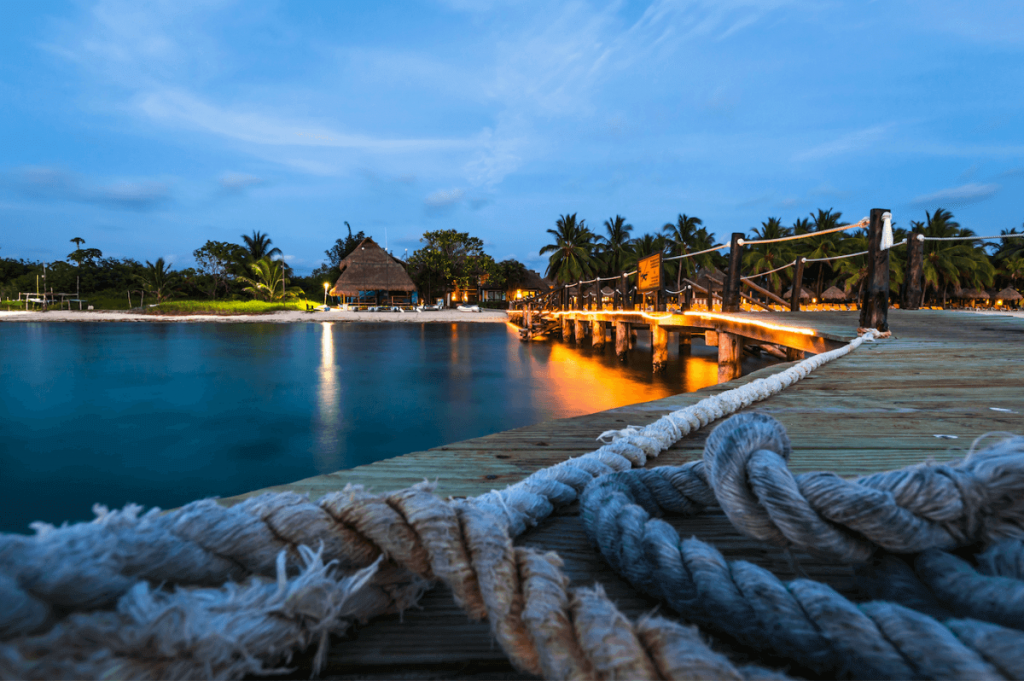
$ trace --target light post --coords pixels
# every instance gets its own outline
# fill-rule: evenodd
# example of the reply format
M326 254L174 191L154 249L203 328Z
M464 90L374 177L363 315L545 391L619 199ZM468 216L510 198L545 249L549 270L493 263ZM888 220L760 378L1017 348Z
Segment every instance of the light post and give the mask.
M329 285L326 281L323 285L324 289L324 306L326 307L327 303L326 299L329 286Z

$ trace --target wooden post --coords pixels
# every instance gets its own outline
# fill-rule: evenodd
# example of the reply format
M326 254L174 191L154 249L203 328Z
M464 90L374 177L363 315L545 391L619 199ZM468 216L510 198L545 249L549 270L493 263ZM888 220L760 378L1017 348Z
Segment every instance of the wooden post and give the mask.
M605 331L606 323L600 320L596 320L591 323L592 337L592 347L604 349L605 341Z
M656 373L664 370L667 365L668 359L668 331L659 324L653 323L650 328L652 339L652 359L653 371Z
M873 328L883 332L888 330L887 317L889 294L889 250L881 250L880 245L882 233L882 214L888 211L884 209L871 209L868 235L869 243L869 251L867 255L868 270L865 278L867 283L863 290L862 305L859 321L859 325L864 328Z
M526 305L523 314L523 327L528 330L532 328L532 317L530 305Z
M714 298L713 287L714 283L709 275L707 278L706 299L707 311L713 311L714 307Z
M584 323L578 315L574 321L574 334L575 342L578 346L583 343L585 338L585 328Z
M924 242L917 237L924 234L920 232L913 232L908 236L907 251L907 276L903 300L901 304L902 309L915 310L919 309L921 303L923 288L923 252Z
M735 334L718 332L718 382L722 383L733 380L741 375L741 365L743 353L744 338Z
M628 324L624 322L615 322L615 347L617 358L621 361L626 361L629 347L629 334L630 332Z
M690 310L691 306L692 306L693 292L692 286L688 284L685 289L684 296L681 300L680 305L681 310L686 311Z
M732 233L729 260L729 271L726 279L723 296L723 312L740 312L740 271L742 259L742 247L738 242L744 238L744 233Z
M575 310L583 310L583 297L582 280L579 280L576 285L576 303Z
M572 320L566 315L561 316L562 332L562 336L563 342L567 342L573 339L573 327Z
M804 359L805 353L803 351L793 348L786 347L786 361L798 361Z
M800 295L802 291L802 287L804 264L805 257L797 257L794 269L793 287L790 302L790 311L796 312L800 311L800 306L801 302Z
M705 345L708 347L717 347L719 340L719 333L714 330L705 330Z

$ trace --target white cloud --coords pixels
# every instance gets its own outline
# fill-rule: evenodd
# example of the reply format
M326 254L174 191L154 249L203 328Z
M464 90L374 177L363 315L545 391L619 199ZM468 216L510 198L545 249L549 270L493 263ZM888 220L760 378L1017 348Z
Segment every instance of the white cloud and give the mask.
M835 156L852 152L870 152L874 146L884 139L891 125L891 124L873 126L868 128L844 134L833 140L805 150L794 155L793 161L798 162L822 160Z
M911 201L911 205L918 207L929 207L933 206L950 207L960 207L980 202L990 198L996 194L1001 188L999 184L982 184L970 183L956 187L944 189L931 194L919 196Z
M228 172L221 175L218 182L222 191L226 193L230 193L234 194L243 192L249 188L259 186L266 183L264 179L253 175L242 173Z
M171 199L170 187L166 182L150 180L138 181L118 180L101 183L88 182L77 175L55 167L26 167L12 173L14 186L23 194L37 200L62 201L71 201L96 204L121 209L144 210L153 208Z
M442 208L451 206L461 201L464 195L464 191L458 188L450 190L439 190L427 196L424 203L431 208Z

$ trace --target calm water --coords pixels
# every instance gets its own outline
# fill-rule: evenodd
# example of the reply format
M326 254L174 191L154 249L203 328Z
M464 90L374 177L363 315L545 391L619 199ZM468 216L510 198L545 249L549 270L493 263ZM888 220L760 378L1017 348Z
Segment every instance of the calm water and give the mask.
M630 363L620 366L611 347L600 353L554 343L523 344L512 328L501 324L132 324L102 323L35 324L3 323L0 332L0 530L26 531L28 522L89 519L93 502L119 508L127 501L170 508L205 496L227 496L554 418L567 417L650 400L712 384L716 381L715 349L695 342L693 356L681 362L673 352L668 372L653 378L644 333ZM763 364L749 359L745 372Z

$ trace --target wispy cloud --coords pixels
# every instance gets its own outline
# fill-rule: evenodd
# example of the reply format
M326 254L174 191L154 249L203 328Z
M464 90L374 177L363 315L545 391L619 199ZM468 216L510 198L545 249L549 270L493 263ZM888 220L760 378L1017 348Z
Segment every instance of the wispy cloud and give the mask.
M456 188L451 190L441 190L434 192L427 196L424 202L428 208L444 208L452 206L460 202L464 195L464 190Z
M266 184L266 180L262 178L249 174L232 172L227 172L220 176L218 182L221 192L225 194L241 194L251 188Z
M960 207L981 202L994 196L1002 188L997 184L982 184L970 183L956 187L944 189L931 194L915 197L910 204L915 207L926 207L939 206L953 208Z
M876 145L883 140L891 126L887 124L874 126L864 129L846 133L830 141L797 153L793 157L793 161L799 162L823 160L835 156L855 152L869 152Z
M101 205L118 209L149 210L171 199L170 187L166 182L154 181L115 181L104 184L94 184L85 181L75 174L54 167L26 167L13 172L13 185L24 195L37 200L48 201L71 201Z

